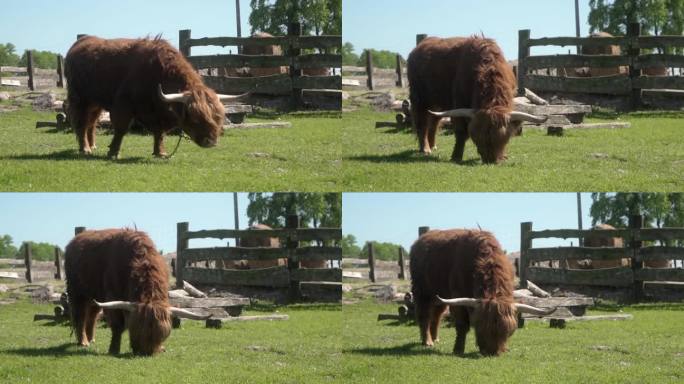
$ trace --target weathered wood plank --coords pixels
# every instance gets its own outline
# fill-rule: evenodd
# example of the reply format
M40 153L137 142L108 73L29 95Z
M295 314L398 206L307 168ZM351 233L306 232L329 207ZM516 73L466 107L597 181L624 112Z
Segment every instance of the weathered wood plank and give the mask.
M592 107L589 105L535 105L531 104L515 103L514 108L517 111L539 115L554 115L577 114L582 113L587 114L592 112Z
M531 56L526 59L526 63L527 69L553 68L568 67L612 67L627 66L631 64L631 58L627 56L595 55L541 55L539 56Z
M591 285L623 287L631 286L633 283L633 271L629 268L614 268L590 270L572 270L536 267L528 267L526 278L538 283L557 284Z
M190 248L183 251L183 260L189 262L193 262L209 260L272 260L288 257L289 250L282 248L260 247L214 247L210 248Z
M631 38L625 37L584 37L580 38L574 37L544 37L542 38L530 38L526 43L526 47L555 45L556 46L589 46L593 47L609 45L615 45L626 46L630 44Z
M529 235L531 239L540 238L574 238L585 237L589 235L597 237L621 237L625 238L631 236L631 230L627 229L605 230L596 231L594 230L561 229L560 229L548 230L530 231Z
M294 254L290 256L291 260L297 262L301 261L318 260L342 260L342 251L341 247L315 246L310 247L303 247L295 249Z
M279 122L275 121L273 122L249 123L231 124L227 124L223 126L223 130L236 129L243 129L266 128L291 128L292 124L289 122Z
M244 306L250 304L250 299L247 297L214 298L197 298L189 297L181 298L179 297L169 298L170 305L181 308L208 308L223 307Z
M292 65L297 69L320 68L340 68L342 65L342 56L337 54L308 54L294 57L292 61Z
M634 259L638 262L646 261L659 260L663 260L684 259L684 247L656 246L651 246L647 247L638 248L638 252Z
M552 247L548 248L534 248L527 250L527 257L529 261L564 260L586 259L601 260L610 260L628 258L631 256L629 249L623 248L599 247ZM535 280L529 277L528 280Z
M285 56L269 55L209 55L201 56L190 56L188 60L196 69L209 68L217 68L228 67L237 68L241 67L258 68L265 68L285 66L289 66L291 62L290 58Z
M11 79L2 78L4 79L0 79L0 85L7 86L17 86L15 87L21 86L21 80Z
M299 241L312 241L319 240L323 241L328 240L340 240L342 237L342 232L341 228L301 228L295 230L295 233L291 235L295 239Z
M556 307L586 306L590 306L594 305L594 299L590 297L555 297L545 298L537 297L523 296L521 297L516 297L515 300L517 302L534 306L547 308Z
M342 269L338 268L301 268L297 269L290 270L290 279L296 281L318 281L341 282L342 278Z
M223 94L237 94L246 92L271 94L276 95L290 95L292 88L292 80L288 74L245 78L235 77L226 77L202 76L204 83L208 86Z
M565 130L599 129L617 129L630 128L632 123L626 122L605 122L603 123L592 123L570 124L564 125L561 127Z
M629 77L622 75L585 78L577 78L534 75L525 75L525 86L533 90L538 91L566 92L585 93L595 93L619 95L631 94L632 86Z
M342 85L342 78L339 76L301 76L293 79L293 84L292 82L294 88L311 89L341 89Z
M233 104L225 105L224 103L224 106L226 114L247 113L252 113L254 110L254 106L250 105L240 104Z
M314 48L336 48L342 46L342 37L338 35L325 35L321 36L279 36L258 38L246 37L209 37L189 39L187 43L189 47L198 46L242 46L246 45L261 46L278 45L283 46L292 45L293 48L307 49Z
M292 48L309 49L314 48L319 48L323 49L328 48L341 48L342 44L342 36L336 35L325 35L321 36L300 36L293 38L291 37L290 43L292 46Z
M641 55L637 57L633 64L636 69L642 69L652 67L662 66L669 67L684 67L684 55L658 54L648 54L644 55Z
M290 316L283 314L279 314L277 315L271 315L249 316L228 317L220 318L212 318L205 320L205 326L208 328L215 328L219 329L222 328L223 324L231 322L259 321L281 321L288 320Z
M634 271L634 279L638 281L673 281L684 282L684 269L662 268L643 268Z
M666 36L663 35L659 36L641 36L636 39L639 48L644 49L642 48L675 47L684 47L684 36Z
M261 269L243 270L211 269L191 268L184 268L184 279L194 283L206 284L253 286L260 286L280 288L289 287L289 273L287 267L274 267Z
M19 279L19 274L15 272L4 272L0 271L0 278Z
M283 237L287 236L289 230L285 229L257 230L259 231L245 229L241 230L219 229L207 230L187 231L185 237L186 239L201 238L216 238L220 239L229 238L252 238L275 237Z
M684 77L674 76L641 76L636 78L632 80L632 85L634 88L645 89L684 89Z
M530 315L524 315L525 321L538 321L547 322L551 320L556 319L562 320L570 322L585 321L593 321L610 320L614 321L629 320L633 319L633 315L629 314L619 314L617 315L600 315L578 316L561 318L557 317L537 317Z
M644 228L635 230L635 240L641 240L645 241L660 240L666 241L673 240L684 239L684 228Z

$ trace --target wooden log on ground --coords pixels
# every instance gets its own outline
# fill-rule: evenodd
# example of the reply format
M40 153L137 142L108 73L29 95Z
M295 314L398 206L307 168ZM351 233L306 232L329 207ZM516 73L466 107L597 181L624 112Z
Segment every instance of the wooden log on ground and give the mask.
M184 290L191 296L197 298L207 298L208 296L203 292L198 289L186 281L183 281L183 290Z
M0 272L0 278L17 279L19 279L19 277L18 273L14 272Z
M205 326L208 328L214 328L218 329L222 328L224 323L234 322L255 321L278 321L289 320L289 316L284 314L280 315L274 315L252 316L233 317L219 318L212 318L205 320Z
M396 314L378 314L377 321L388 320L400 320L402 319L400 315Z
M548 101L540 97L533 92L527 88L525 88L524 93L525 97L531 102L536 105L549 105Z
M291 128L293 125L289 122L267 122L263 123L250 123L234 124L230 124L224 125L224 131L230 129L242 129L265 128Z
M177 298L170 298L169 301L171 305L181 308L207 308L228 307L250 305L250 299L246 297L218 298L198 298L186 297L188 298L179 297Z
M531 291L535 296L540 297L548 298L552 296L547 292L542 289L532 282L528 280L527 283L527 289Z
M628 314L617 314L615 315L596 315L584 316L562 317L524 317L528 321L540 321L544 322L554 320L562 320L565 322L573 322L596 321L619 321L632 320L634 315Z
M551 297L547 298L535 297L517 297L516 301L520 303L531 305L537 307L543 307L547 308L556 307L589 306L594 305L594 299L590 297Z
M40 314L35 314L34 317L33 321L48 320L56 321L57 320L55 316L56 315Z

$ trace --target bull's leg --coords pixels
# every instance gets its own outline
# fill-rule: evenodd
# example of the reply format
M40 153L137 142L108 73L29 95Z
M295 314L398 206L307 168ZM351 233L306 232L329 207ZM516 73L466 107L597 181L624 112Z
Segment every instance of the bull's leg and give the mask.
M97 317L101 309L97 306L89 305L86 310L85 325L85 330L88 342L94 342L95 330L96 323Z
M419 143L420 152L426 154L431 154L428 138L428 134L426 121L428 113L425 108L420 107L416 105L412 104L411 108L412 112L414 129L416 133Z
M435 116L429 113L426 117L426 127L427 133L426 137L427 143L431 151L436 150L436 137L440 121L441 118Z
M110 145L108 156L113 159L119 159L121 144L124 136L128 131L133 122L133 114L126 107L115 107L110 111L112 125L114 132L114 136Z
M71 308L72 314L72 320L77 339L77 342L79 346L87 347L89 344L87 335L86 330L86 325L87 305L84 298L72 298Z
M159 130L160 131L155 131L154 136L154 144L153 155L157 157L167 157L166 149L165 151L163 140L164 142L164 133Z
M72 101L69 101L69 119L76 135L79 146L79 153L91 154L92 151L88 136L88 131L95 125L97 117L93 115L93 110L98 108L93 106Z
M96 128L99 117L102 111L102 108L97 107L93 107L89 110L88 119L89 124L86 127L86 138L90 147L91 151L96 150L96 142L95 138L96 134Z
M431 307L430 324L430 332L433 342L438 342L439 340L438 336L440 324L442 317L447 307L446 305L435 305Z
M452 161L461 162L463 159L465 144L468 138L467 125L467 120L464 118L451 118L452 124L454 130L456 139L454 149L451 157Z
M120 353L120 350L122 334L125 329L125 318L124 314L122 310L112 310L107 312L107 316L110 327L112 331L112 337L109 349L109 354L115 355Z
M416 316L418 324L420 329L421 341L423 345L428 346L433 346L434 344L430 332L430 314L431 316L430 300L425 298L420 298L416 295L414 295L415 299L415 304Z
M468 310L462 307L457 307L451 306L450 311L454 319L455 324L456 328L456 338L453 353L457 355L464 355L466 337L470 329Z

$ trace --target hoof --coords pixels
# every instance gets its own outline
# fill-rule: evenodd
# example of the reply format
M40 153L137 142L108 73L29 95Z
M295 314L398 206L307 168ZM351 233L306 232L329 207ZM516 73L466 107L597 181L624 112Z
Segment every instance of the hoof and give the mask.
M119 153L115 153L109 152L108 154L108 158L112 160L118 160L120 157Z
M89 347L89 342L85 341L83 341L78 344L80 348L81 347L85 348Z
M78 152L85 155L92 155L92 150L89 148L85 149L82 149Z
M423 346L430 348L434 347L434 343L431 341L426 341L428 342L423 342Z
M163 153L153 153L153 156L159 158L168 158L168 154L165 152L161 152Z

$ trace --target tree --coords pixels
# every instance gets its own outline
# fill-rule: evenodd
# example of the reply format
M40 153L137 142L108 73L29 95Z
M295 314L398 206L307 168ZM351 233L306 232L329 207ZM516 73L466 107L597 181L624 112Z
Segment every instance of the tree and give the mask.
M380 50L370 49L372 57L373 65L376 68L380 68L391 69L396 68L396 59L397 53L386 50ZM359 59L357 63L358 66L366 66L366 59L368 50L364 50ZM405 67L406 61L402 56L401 61Z
M252 10L249 19L252 33L259 31L266 32L276 35L285 35L287 31L287 25L291 22L299 22L302 26L302 34L307 35L341 35L342 29L342 0L251 0L250 5Z
M354 47L352 43L346 41L342 47L342 65L354 66L358 65L359 60L359 56L354 52Z
M33 50L34 68L51 69L57 69L57 54L49 51L37 51ZM28 56L25 51L19 62L19 66L27 66L28 60Z
M624 35L627 29L627 25L632 22L639 22L642 26L642 33L649 35L681 35L684 30L684 0L589 0L590 10L588 18L591 32L602 31L617 35Z
M6 235L0 236L0 258L14 258L17 252L16 247L12 244L13 240L10 235L4 234Z
M592 218L592 225L599 223L609 224L616 227L627 227L629 215L642 215L644 227L684 227L684 194L678 193L593 193L590 214Z
M341 227L341 194L335 193L249 193L248 198L250 202L247 208L247 214L250 226L256 223L266 224L274 228L281 228L285 226L287 216L293 214L300 216L300 225L306 227Z
M368 244L373 242L374 257L378 260L383 260L394 261L398 260L398 249L403 248L401 245L385 242L370 241L364 244L361 254L365 256L364 257L368 255ZM404 249L404 254L407 254L406 250Z
M361 249L357 244L357 240L355 236L350 233L342 238L341 243L343 257L358 258L361 253Z
M54 250L56 245L44 242L30 242L31 246L31 252L32 260L43 261L49 261L54 260ZM15 259L22 259L24 256L24 251L26 243L23 243L15 255Z
M18 66L20 58L16 53L16 47L11 43L4 44L0 44L0 66Z

